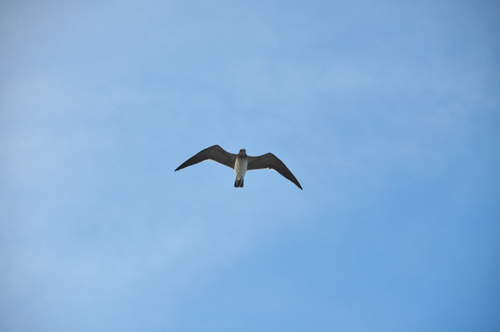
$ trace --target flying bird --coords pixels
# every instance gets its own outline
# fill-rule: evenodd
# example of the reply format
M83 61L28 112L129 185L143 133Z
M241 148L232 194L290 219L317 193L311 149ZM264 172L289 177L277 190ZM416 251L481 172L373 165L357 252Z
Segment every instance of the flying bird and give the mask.
M234 169L236 178L235 180L234 187L239 187L243 188L245 174L247 170L266 169L273 169L296 185L302 190L301 185L292 173L281 160L271 153L267 153L263 155L254 157L246 155L246 149L241 149L238 154L233 154L226 151L218 145L214 145L201 151L180 165L175 171L177 171L189 166L199 163L206 160L211 160Z

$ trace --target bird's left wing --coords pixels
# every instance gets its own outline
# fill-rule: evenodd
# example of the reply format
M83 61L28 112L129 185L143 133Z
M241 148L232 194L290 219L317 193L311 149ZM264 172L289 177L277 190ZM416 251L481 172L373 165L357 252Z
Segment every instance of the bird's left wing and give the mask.
M269 153L256 157L248 156L248 163L247 170L265 169L267 168L272 169L276 171L283 176L298 186L302 190L301 185L292 173L281 160L271 153Z
M236 155L228 152L223 149L218 145L215 145L201 151L186 161L178 167L175 171L177 171L184 168L201 162L207 160L211 160L234 169L235 162L236 158Z

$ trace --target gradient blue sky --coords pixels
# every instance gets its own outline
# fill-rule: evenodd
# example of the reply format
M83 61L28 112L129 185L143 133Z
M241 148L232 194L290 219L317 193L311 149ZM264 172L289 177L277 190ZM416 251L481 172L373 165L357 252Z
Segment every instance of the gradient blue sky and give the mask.
M500 331L500 3L491 1L308 1L1 1L0 12L0 331ZM272 152L284 161L302 184L303 192L273 171L253 171L246 175L244 189L233 189L234 172L210 161L174 173L174 169L195 153L216 143L232 153L244 147L251 156Z

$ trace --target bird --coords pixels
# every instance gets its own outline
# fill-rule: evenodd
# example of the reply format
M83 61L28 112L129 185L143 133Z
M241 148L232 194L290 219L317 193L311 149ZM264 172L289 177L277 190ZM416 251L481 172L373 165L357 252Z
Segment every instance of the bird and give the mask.
M231 168L234 169L235 175L235 179L234 188L243 188L244 182L244 178L246 171L251 170L264 169L268 168L276 171L287 179L294 183L297 187L303 190L299 182L285 164L272 153L268 153L255 157L246 155L246 149L240 149L238 154L229 153L218 145L214 145L201 151L180 165L175 171L178 171L189 166L191 166L206 160L211 160Z

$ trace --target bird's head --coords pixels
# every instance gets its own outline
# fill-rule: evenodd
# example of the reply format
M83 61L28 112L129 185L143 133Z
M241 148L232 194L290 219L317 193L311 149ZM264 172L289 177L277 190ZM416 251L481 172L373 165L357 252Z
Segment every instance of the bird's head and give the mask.
M239 154L241 156L245 156L246 154L246 150L244 149L240 149Z

